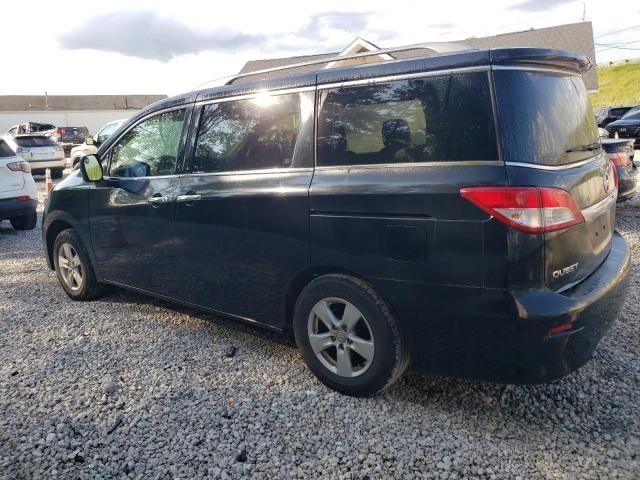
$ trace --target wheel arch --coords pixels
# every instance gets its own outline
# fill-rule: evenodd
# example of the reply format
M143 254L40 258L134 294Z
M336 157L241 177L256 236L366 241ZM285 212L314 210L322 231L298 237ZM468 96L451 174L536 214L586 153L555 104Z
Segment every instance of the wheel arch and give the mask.
M78 233L88 252L91 263L97 276L98 270L94 257L91 243L88 237L89 234L86 223L82 228L82 222L78 222L70 214L60 211L55 211L47 214L43 222L42 233L43 231L43 240L47 262L50 269L54 271L53 252L53 248L55 240L60 233L67 229L75 229Z
M335 274L342 275L346 275L367 283L381 296L394 316L398 318L393 305L383 291L365 277L357 273L343 268L332 266L314 266L298 273L289 284L285 292L284 307L284 329L290 332L293 328L294 312L296 302L300 294L308 284L317 278L322 276ZM399 324L401 319L398 319Z

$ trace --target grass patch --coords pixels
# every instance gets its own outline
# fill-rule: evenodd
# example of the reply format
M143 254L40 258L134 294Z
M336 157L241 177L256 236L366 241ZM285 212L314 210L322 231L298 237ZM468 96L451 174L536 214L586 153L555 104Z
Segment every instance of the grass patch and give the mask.
M594 94L590 94L591 102L594 108L613 106L632 105L640 105L640 61L608 67L598 67L599 87L599 92Z

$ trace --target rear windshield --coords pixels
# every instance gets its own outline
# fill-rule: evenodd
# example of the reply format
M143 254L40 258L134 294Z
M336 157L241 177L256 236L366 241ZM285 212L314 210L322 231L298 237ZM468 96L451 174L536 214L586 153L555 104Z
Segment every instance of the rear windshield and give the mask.
M599 139L596 123L583 81L580 77L543 72L530 72L518 70L495 70L494 75L504 160L508 161L552 165L567 164L593 156L594 152L588 149L598 149Z
M5 157L10 157L15 156L15 154L11 148L7 145L5 141L1 140L0 141L0 158Z
M54 141L47 137L16 137L15 141L19 146L24 147L40 147L53 146L57 144Z

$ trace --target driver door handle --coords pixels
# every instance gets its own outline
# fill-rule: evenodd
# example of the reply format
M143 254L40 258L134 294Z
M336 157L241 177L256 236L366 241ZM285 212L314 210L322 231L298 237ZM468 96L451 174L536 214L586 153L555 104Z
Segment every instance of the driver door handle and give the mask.
M176 198L177 202L191 202L196 201L201 199L203 197L199 194L186 194L184 195L178 195Z

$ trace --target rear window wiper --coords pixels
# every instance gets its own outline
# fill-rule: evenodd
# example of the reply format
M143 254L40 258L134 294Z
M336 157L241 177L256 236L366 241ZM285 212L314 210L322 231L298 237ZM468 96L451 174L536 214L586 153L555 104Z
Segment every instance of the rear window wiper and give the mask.
M601 148L601 146L599 142L586 145L571 148L566 150L566 153L578 152L583 151L592 151L597 150Z

